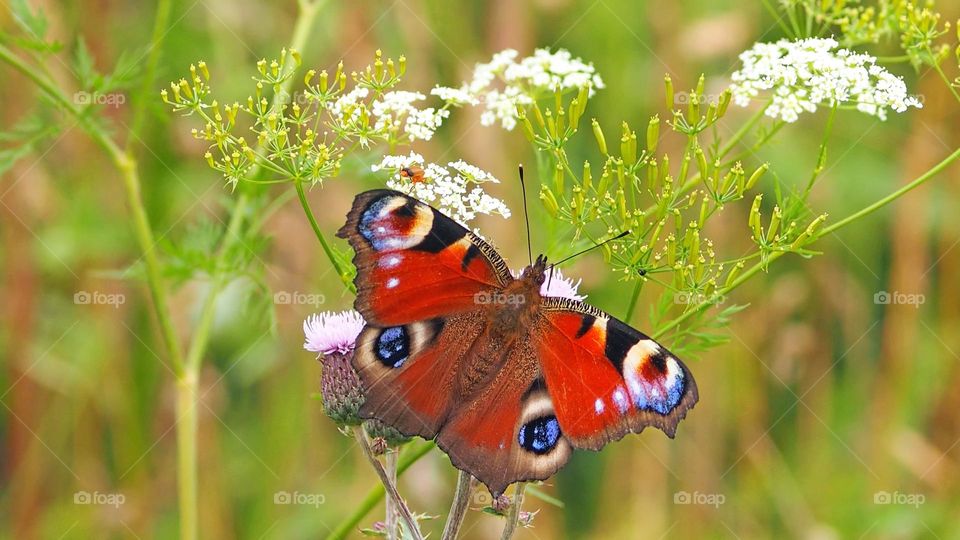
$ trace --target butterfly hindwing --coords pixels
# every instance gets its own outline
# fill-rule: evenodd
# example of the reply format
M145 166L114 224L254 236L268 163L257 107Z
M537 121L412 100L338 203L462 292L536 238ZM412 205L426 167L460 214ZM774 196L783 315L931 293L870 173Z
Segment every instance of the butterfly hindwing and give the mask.
M441 429L436 443L450 456L451 461L457 468L467 471L486 485L495 496L501 494L509 484L519 481L548 479L567 462L572 452L571 444L562 436L551 398L544 387L535 351L529 339L520 339L510 348L502 368L466 402L453 411L448 421Z
M473 343L482 332L484 319L468 314L417 322L385 328L367 325L358 338L353 363L365 390L366 400L359 413L366 418L376 418L394 427L406 435L418 435L428 439L435 437L453 405L457 374Z
M367 322L382 327L400 325L468 311L476 308L476 296L501 288L513 279L504 262L487 243L441 212L407 195L392 190L374 190L357 195L345 225L336 234L348 240L355 253L357 297L356 307Z
M641 431L648 426L656 426L672 438L679 422L698 399L696 383L685 365L657 342L622 322L591 306L567 299L544 298L541 329L535 333L546 385L556 404L557 417L564 434L575 447L597 450L612 440L618 440L628 433Z

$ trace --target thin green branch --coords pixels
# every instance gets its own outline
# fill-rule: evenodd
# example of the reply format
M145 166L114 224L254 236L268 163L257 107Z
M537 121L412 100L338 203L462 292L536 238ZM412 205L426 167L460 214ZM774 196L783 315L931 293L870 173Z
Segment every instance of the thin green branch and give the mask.
M363 500L357 505L352 513L348 516L327 536L325 540L342 540L348 537L365 517L386 495L383 485L378 484L371 489ZM408 452L402 452L399 461L397 471L399 476L408 469L408 468L435 448L436 444L432 441L425 441L415 447L408 444L407 448L413 448Z
M960 158L960 148L945 158L936 165L903 187L856 212L822 229L811 238L811 243L848 225L891 203L905 194L930 180ZM725 296L759 272L766 269L771 263L787 253L792 252L784 250L771 253L766 259L758 262L740 274L729 284L716 292L705 302L701 303L665 324L656 331L653 337L658 338L677 327L692 317L702 312L714 304L713 299Z
M349 279L325 237L309 205L305 192L302 181L298 179L294 181L295 187L301 206L308 219L315 235L319 241L324 252L337 274L339 279L350 292L355 293L356 291L354 286Z
M128 132L126 147L127 152L131 152L132 144L139 136L145 122L149 109L148 105L154 94L153 86L155 81L162 43L164 37L168 31L168 24L173 0L158 0L155 16L149 52L146 62L146 66L138 96L138 101L134 106L133 119Z
M121 173L134 223L134 232L145 262L147 283L153 302L154 313L157 318L165 350L169 357L172 369L178 378L183 378L183 359L179 340L172 321L166 289L163 283L160 263L155 250L156 242L142 199L141 184L136 161L132 156L120 148L100 126L94 122L50 80L31 67L4 45L0 44L0 59L27 77L49 97L75 119L94 141L103 148Z
M353 426L353 432L354 436L368 461L374 469L381 481L387 493L400 516L407 528L406 532L415 540L423 540L422 534L409 508L398 493L396 486L379 461L374 455L369 443L363 430L362 426Z

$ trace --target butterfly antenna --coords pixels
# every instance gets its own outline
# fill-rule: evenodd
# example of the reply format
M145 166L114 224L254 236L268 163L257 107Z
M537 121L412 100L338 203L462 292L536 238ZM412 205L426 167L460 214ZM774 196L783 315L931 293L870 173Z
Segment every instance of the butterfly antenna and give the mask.
M551 278L552 276L552 271L554 267L567 261L604 245L608 243L619 239L629 235L631 231L627 230L622 232L616 236L599 243L580 251L561 260L551 264Z
M523 205L526 228L528 251L528 257L530 265L533 265L532 254L532 250L530 226L525 186L523 165L519 163L519 178L521 185Z

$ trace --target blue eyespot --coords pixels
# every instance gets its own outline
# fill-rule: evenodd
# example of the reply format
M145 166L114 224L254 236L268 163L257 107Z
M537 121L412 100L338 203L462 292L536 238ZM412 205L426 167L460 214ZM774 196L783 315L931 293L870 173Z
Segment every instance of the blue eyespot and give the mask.
M385 328L380 334L377 340L375 351L377 357L384 365L394 368L400 368L409 355L409 337L404 326Z
M382 230L378 230L374 227L374 223L380 219L380 215L389 198L383 197L370 204L363 212L360 217L358 225L358 232L377 250L379 250L378 244L381 243L386 231Z
M559 423L554 415L549 415L535 419L521 426L518 436L518 441L521 447L529 451L540 455L545 454L552 450L558 443L561 433Z

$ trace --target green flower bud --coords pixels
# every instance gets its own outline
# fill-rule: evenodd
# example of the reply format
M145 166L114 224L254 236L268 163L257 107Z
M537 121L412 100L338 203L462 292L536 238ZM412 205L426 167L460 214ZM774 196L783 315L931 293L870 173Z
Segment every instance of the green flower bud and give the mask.
M672 80L669 74L666 74L664 78L665 92L665 104L667 110L671 110L674 108L675 100L674 90Z
M648 152L652 154L656 152L659 140L659 134L660 122L659 115L655 115L650 118L648 123L646 141L646 148Z
M606 142L604 135L600 126L596 119L592 119L591 122L594 135L597 141L600 152L604 155L608 155Z

